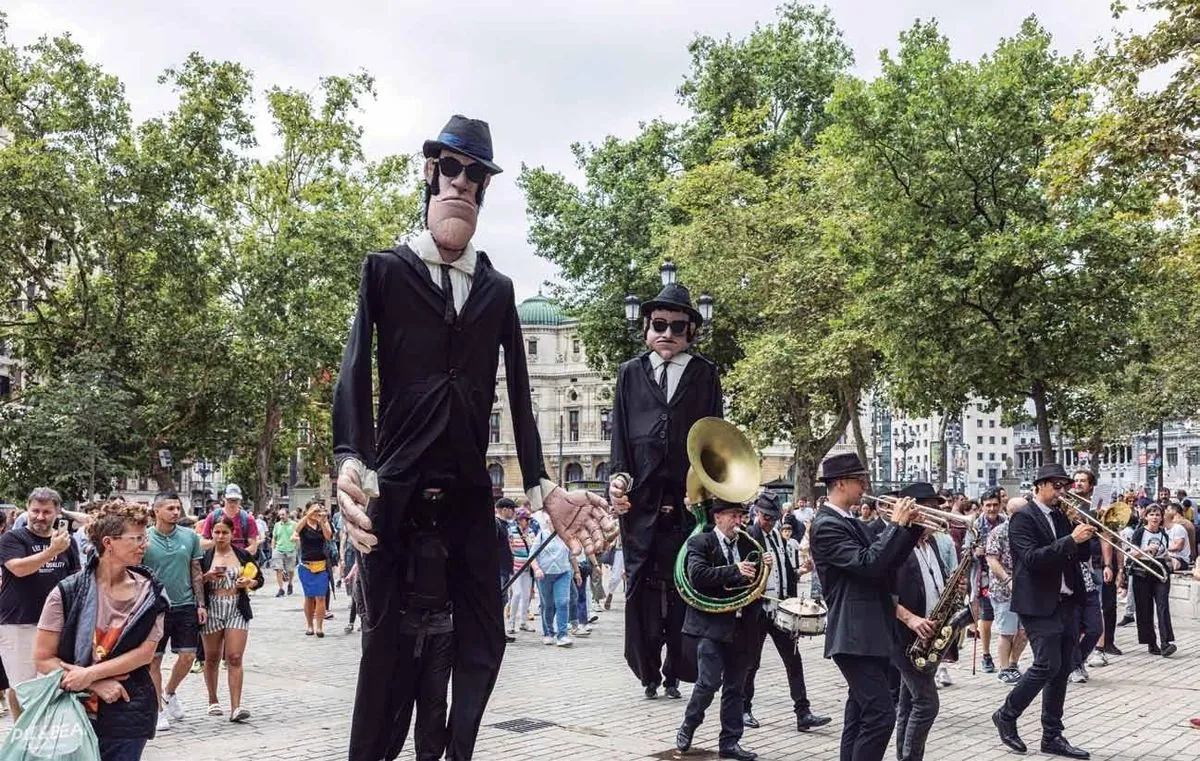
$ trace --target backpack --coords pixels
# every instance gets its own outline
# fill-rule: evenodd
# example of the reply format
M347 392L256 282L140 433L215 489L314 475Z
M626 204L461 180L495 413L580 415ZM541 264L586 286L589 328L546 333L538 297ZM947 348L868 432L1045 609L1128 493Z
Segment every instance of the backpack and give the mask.
M240 526L240 533L244 543L248 543L248 527L249 519L248 512L244 509L239 509L238 519ZM204 522L208 524L211 532L211 526L218 514L223 512L223 508L217 507L206 517ZM260 536L260 547L263 539ZM258 559L256 554L256 560Z

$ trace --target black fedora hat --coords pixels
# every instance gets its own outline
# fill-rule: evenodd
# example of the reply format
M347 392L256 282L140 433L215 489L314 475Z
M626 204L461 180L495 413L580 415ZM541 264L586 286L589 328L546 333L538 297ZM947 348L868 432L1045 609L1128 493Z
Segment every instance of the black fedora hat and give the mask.
M773 491L769 489L764 489L755 499L753 505L756 511L760 514L771 519L778 520L782 514L782 510L779 496Z
M736 510L742 512L748 512L748 507L745 503L727 501L720 498L714 497L711 501L708 511L712 515L729 510Z
M641 306L641 314L643 318L649 317L654 310L661 309L686 312L697 327L703 326L703 318L699 311L693 306L688 289L684 285L677 283L672 283L665 286L660 292L656 298L645 302Z
M1069 482L1072 480L1061 463L1053 462L1044 465L1040 467L1033 482L1035 485L1045 481L1055 480Z
M919 502L923 500L934 500L940 502L941 498L931 484L927 482L914 482L905 487L899 492L899 496L912 499Z
M821 465L821 480L830 483L838 479L870 475L868 471L856 453L851 452L834 455L824 460Z
M493 162L493 151L492 140L488 123L477 119L471 119L461 115L453 115L436 139L426 140L423 145L423 153L426 158L436 158L442 149L447 149L469 157L483 165L493 174L500 174L503 170Z

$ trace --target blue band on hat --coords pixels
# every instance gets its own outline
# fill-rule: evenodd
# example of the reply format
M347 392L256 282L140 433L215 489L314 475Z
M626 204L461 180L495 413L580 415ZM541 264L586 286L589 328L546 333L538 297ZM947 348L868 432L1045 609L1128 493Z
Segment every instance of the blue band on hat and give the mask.
M443 132L439 136L437 141L451 147L459 149L463 151L482 154L482 151L472 146L458 136L452 133Z

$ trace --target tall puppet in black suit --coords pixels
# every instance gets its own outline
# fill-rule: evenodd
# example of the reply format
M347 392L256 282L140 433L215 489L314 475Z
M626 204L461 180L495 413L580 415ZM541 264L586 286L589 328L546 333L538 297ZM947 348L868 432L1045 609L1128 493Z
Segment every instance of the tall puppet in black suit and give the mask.
M1042 694L1042 752L1074 758L1088 759L1089 753L1071 745L1063 735L1062 717L1067 686L1079 637L1076 614L1087 593L1081 574L1081 563L1090 559L1090 540L1095 530L1088 524L1072 525L1067 516L1057 507L1060 494L1073 483L1061 464L1051 462L1038 470L1031 502L1009 518L1009 540L1013 563L1011 611L1018 613L1033 650L1034 662L1023 674L993 718L1003 743L1018 752L1025 752L1026 746L1018 735L1016 722L1038 693Z
M531 403L525 353L512 285L471 242L486 187L497 172L487 123L455 115L438 137L424 144L427 231L392 250L369 254L363 265L357 307L335 393L333 417L339 498L350 538L361 552L357 591L363 625L362 655L350 742L349 761L395 759L404 744L415 705L418 712L419 758L441 758L436 742L445 743L446 759L471 759L480 722L499 670L505 645L489 482L485 460L500 348L504 350L509 403L523 482L535 507L544 508L560 534L594 552L617 530L601 498L581 492L567 493L547 479ZM423 714L434 723L452 670L453 698L445 724L422 727ZM378 413L373 402L372 358L378 367Z
M895 723L896 713L889 688L889 660L894 647L895 606L891 592L895 571L906 561L923 530L912 523L920 517L914 500L902 498L893 510L892 521L877 537L871 537L866 524L851 515L850 507L859 502L869 483L867 471L855 453L830 456L822 465L822 479L826 482L829 496L812 521L810 547L828 611L824 656L832 657L849 685L841 744L840 761L882 761Z
M687 289L679 284L666 285L657 298L642 305L643 332L648 351L620 366L612 417L611 468L614 475L610 490L614 510L621 515L620 521L626 572L625 655L629 667L640 680L647 698L654 698L661 683L669 697L679 698L678 684L681 669L684 604L673 583L673 570L676 557L694 526L694 518L683 508L688 467L686 440L692 425L701 418L723 416L722 395L716 365L689 350L703 319L693 306ZM617 474L628 473L633 480L627 491ZM667 656L664 662L661 652L665 643Z

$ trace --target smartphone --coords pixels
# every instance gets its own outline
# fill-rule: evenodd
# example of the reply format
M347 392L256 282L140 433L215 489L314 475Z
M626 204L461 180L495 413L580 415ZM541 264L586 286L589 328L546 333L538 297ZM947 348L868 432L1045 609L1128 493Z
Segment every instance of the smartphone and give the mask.
M53 527L55 531L64 530L68 530L69 528L70 522L69 518L61 517L55 520L54 527Z
M227 566L213 566L209 569L213 572L224 574L227 570Z

